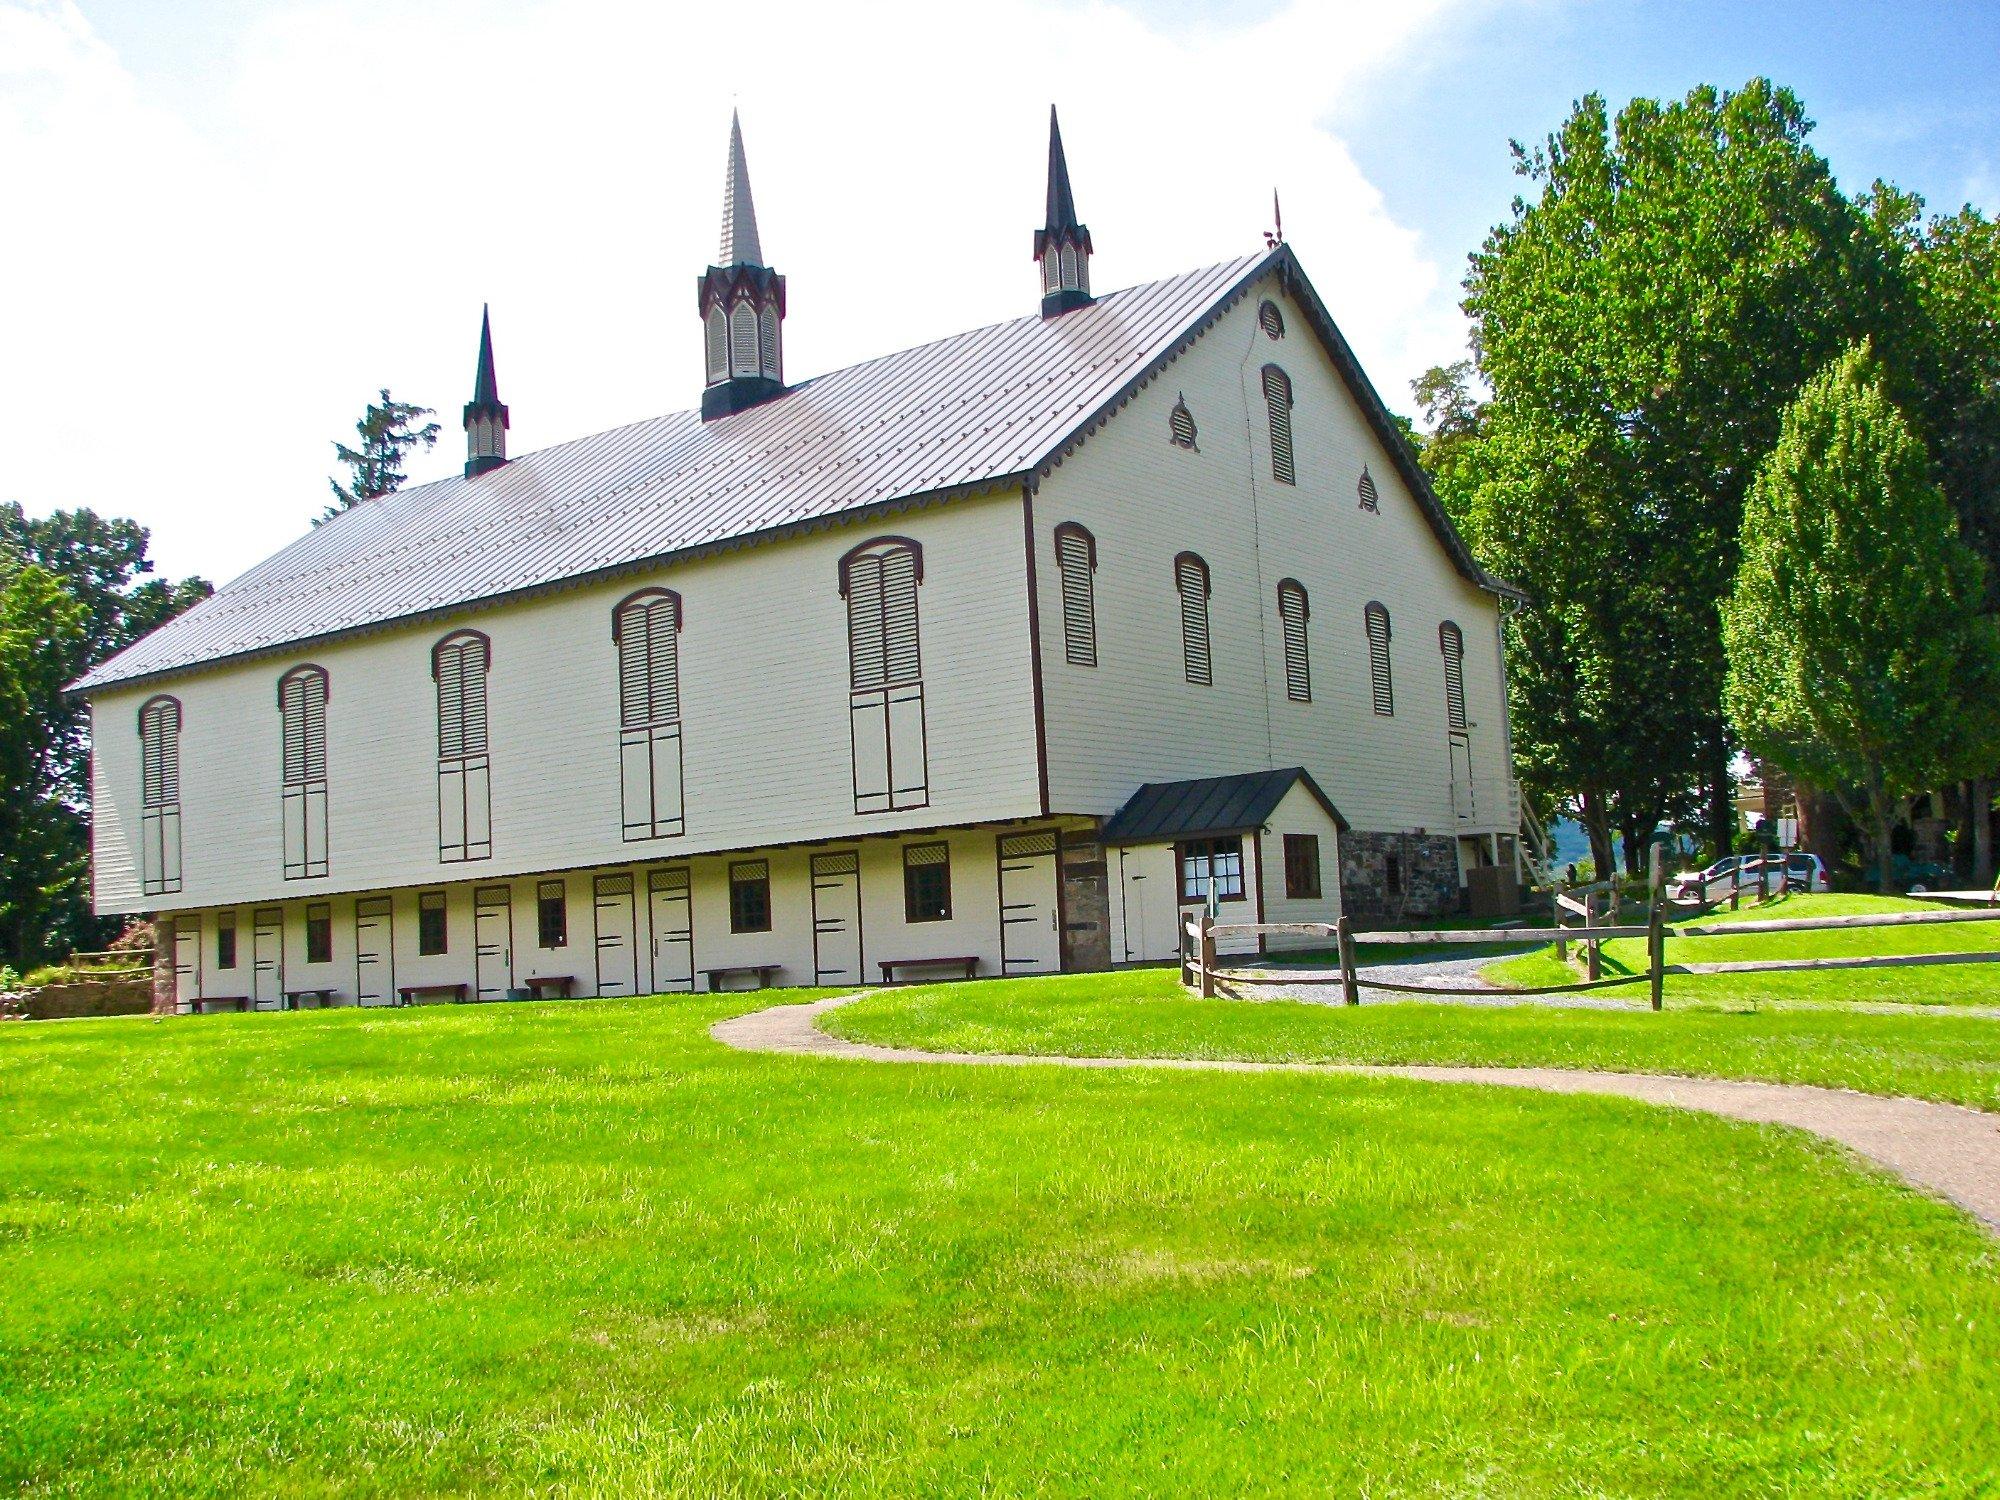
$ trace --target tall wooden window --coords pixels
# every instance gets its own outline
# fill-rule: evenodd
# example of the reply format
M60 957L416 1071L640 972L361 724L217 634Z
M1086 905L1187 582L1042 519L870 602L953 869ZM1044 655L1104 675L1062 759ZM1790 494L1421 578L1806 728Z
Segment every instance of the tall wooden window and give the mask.
M429 956L444 955L448 950L447 904L446 893L442 891L426 891L419 894L418 929L418 950L420 955Z
M1174 561L1175 585L1179 596L1183 642L1185 680L1192 684L1207 686L1212 684L1209 620L1210 573L1206 564L1197 554L1182 552Z
M1390 650L1391 626L1389 613L1381 603L1371 601L1365 608L1364 615L1369 657L1372 698L1374 713L1385 716L1393 715L1394 705Z
M433 648L433 674L437 690L439 846L441 861L458 862L490 858L492 851L487 686L491 660L490 642L484 634L467 631L447 636Z
M904 857L906 922L913 923L949 920L952 913L949 847L946 842L905 845Z
M1283 836L1286 893L1288 900L1320 899L1322 894L1319 840L1317 835L1288 833Z
M182 715L179 700L162 695L148 700L140 709L138 721L142 755L141 857L143 894L151 895L178 893L182 887L182 871L179 743Z
M1444 664L1448 729L1453 732L1464 732L1467 728L1463 667L1464 646L1462 632L1454 622L1446 621L1439 626L1440 648Z
M1283 646L1287 696L1290 701L1309 702L1312 696L1307 631L1309 607L1306 589L1295 579L1287 578L1278 582L1277 591Z
M279 678L277 693L281 719L282 778L283 876L289 880L322 877L328 875L328 836L327 705L330 695L328 675L321 667L309 665L294 668Z
M307 906L305 920L305 957L308 964L324 964L332 962L332 907L330 903L312 903Z
M683 620L681 596L667 589L645 589L625 599L613 611L613 635L619 659L621 788L623 838L629 842L684 834L682 719L677 643Z
M565 880L539 881L537 889L537 929L539 946L545 950L567 947L567 888Z
M771 909L769 867L766 860L734 862L729 867L731 933L767 932L771 930Z
M854 802L857 815L928 806L927 746L919 632L918 591L924 574L920 544L902 537L884 537L863 544L842 557L839 567L840 590L846 601L850 658L850 701Z
M220 969L233 970L237 963L237 931L236 912L223 910L216 915L216 967Z
M1262 371L1262 382L1267 408L1273 477L1277 482L1290 485L1296 482L1293 452L1291 413L1292 405L1292 385L1286 373L1275 365L1266 365Z
M1094 536L1081 525L1065 522L1055 529L1055 550L1061 586L1066 661L1071 664L1089 667L1098 666L1094 605L1094 573L1097 561Z

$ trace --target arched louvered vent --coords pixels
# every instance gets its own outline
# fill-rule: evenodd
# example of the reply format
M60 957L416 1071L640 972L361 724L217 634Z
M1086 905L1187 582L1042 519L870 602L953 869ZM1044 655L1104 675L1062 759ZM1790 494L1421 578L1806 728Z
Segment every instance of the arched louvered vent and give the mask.
M1182 396L1177 396L1177 400L1170 413L1170 437L1173 444L1189 451L1198 451L1196 423Z
M1060 578L1066 662L1091 668L1098 665L1094 609L1095 539L1089 531L1077 523L1065 522L1054 529L1055 549Z
M180 701L167 695L149 699L140 709L141 775L142 890L147 895L178 893L182 887L180 816L179 736L182 718Z
M715 383L729 378L727 314L719 304L710 307L705 320L705 333L707 376L709 383Z
M927 806L928 774L918 601L924 566L920 544L905 537L882 537L860 544L841 559L838 572L848 614L851 729L856 814L863 814Z
M1273 477L1277 482L1289 485L1296 483L1292 441L1291 411L1292 407L1292 385L1286 373L1275 365L1266 365L1262 371L1262 384L1266 399Z
M1287 694L1289 701L1310 702L1312 698L1307 633L1309 606L1306 590L1296 579L1285 578L1277 586L1278 606L1280 615Z
M761 374L775 380L782 378L780 363L779 321L777 309L772 305L766 305L760 314L760 350Z
M1390 652L1391 628L1389 613L1381 603L1372 601L1365 607L1365 625L1369 654L1372 698L1374 713L1384 716L1393 716L1394 707Z
M1209 621L1210 574L1206 563L1194 553L1184 552L1176 557L1174 564L1176 586L1180 600L1184 653L1184 676L1190 684L1207 686L1212 684L1212 668Z
M1258 312L1258 322L1264 333L1273 341L1284 337L1285 325L1282 313L1274 302L1266 300L1261 303Z
M1444 660L1448 723L1448 730L1455 732L1465 731L1468 726L1465 696L1463 668L1464 644L1461 630L1453 621L1444 621L1439 628L1440 649Z
M1357 487L1360 509L1373 513L1379 513L1379 499L1377 487L1368 469L1365 465Z
M488 748L487 681L491 663L491 643L483 633L467 630L444 637L433 647L433 674L436 686L439 793L439 860L457 862L490 858L492 851L490 779Z
M730 313L730 350L731 372L732 376L753 376L758 373L759 333L757 311L749 301L739 301Z

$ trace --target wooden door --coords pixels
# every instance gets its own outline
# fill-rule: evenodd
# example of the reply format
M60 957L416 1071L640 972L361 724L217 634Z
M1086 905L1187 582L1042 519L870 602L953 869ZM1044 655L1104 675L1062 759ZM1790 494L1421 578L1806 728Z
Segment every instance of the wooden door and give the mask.
M813 855L811 862L815 984L826 986L846 986L866 982L863 965L861 902L858 851L847 851Z
M201 979L202 925L199 918L190 916L174 920L174 960L176 1009L195 1014L200 1011Z
M253 913L251 1007L258 1010L278 1010L283 1006L283 913L279 908L262 908Z
M1009 975L1058 972L1060 965L1060 908L1058 886L1056 829L1001 837L997 840L1000 903L1002 972Z
M597 993L601 996L628 996L636 993L638 984L636 936L635 881L631 874L599 875L594 881L597 981Z
M1461 821L1474 822L1478 815L1473 789L1469 740L1467 735L1453 732L1449 737L1452 790L1455 813Z
M392 901L387 896L358 899L355 904L356 980L356 1004L362 1006L392 1005L396 998L394 978Z
M1120 849L1119 853L1122 942L1121 962L1134 963L1176 958L1179 950L1179 910L1176 883L1177 873L1171 852L1158 846Z
M477 887L474 898L475 974L476 997L481 1000L504 1000L513 985L512 946L512 904L510 887Z
M653 993L693 993L695 986L689 868L654 869L648 873L648 900L651 941L651 981Z

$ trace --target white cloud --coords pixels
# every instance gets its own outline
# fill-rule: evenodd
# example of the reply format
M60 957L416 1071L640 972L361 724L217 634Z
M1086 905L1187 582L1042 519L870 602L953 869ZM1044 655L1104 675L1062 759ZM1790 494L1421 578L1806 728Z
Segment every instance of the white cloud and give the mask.
M0 0L0 196L17 229L0 242L0 494L37 508L84 503L144 520L166 569L228 577L291 539L323 502L331 448L378 385L437 407L447 436L416 477L448 473L461 459L456 409L469 393L479 302L492 299L502 392L513 408L515 452L694 403L699 380L693 281L714 250L727 110L741 104L766 252L789 279L788 368L802 375L1029 310L1037 297L1028 244L1040 212L1047 103L1059 103L1080 209L1099 249L1093 280L1108 289L1255 249L1279 184L1290 238L1383 391L1395 401L1410 375L1462 346L1450 285L1324 125L1336 101L1474 0L1303 4L1248 24L1191 27L1102 5L887 3L856 7L775 0L754 10L628 4L338 0L273 7L225 41L197 116L159 102L178 93L107 47L68 0Z

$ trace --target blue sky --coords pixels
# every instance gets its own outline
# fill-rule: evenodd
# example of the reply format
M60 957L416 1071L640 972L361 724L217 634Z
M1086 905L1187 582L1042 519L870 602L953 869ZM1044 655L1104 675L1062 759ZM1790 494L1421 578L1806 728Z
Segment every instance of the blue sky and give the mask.
M741 106L765 249L788 278L787 371L799 377L1033 310L1039 293L1027 246L1041 206L1047 106L1058 101L1100 290L1176 273L1259 249L1273 183L1282 186L1287 234L1384 397L1408 410L1410 378L1465 351L1458 297L1466 259L1517 192L1506 142L1543 136L1590 90L1622 102L1766 74L1796 89L1819 124L1814 140L1850 191L1884 175L1942 207L2000 207L2000 2L1922 6L1578 0L991 0L944 6L933 0L759 0L751 50L735 9L624 0L0 0L0 202L34 232L0 237L0 500L99 507L144 521L165 569L228 579L300 534L326 498L332 448L381 385L440 412L446 440L411 467L417 481L456 471L481 303L489 301L515 453L692 405L700 385L692 282L714 251L728 111Z

